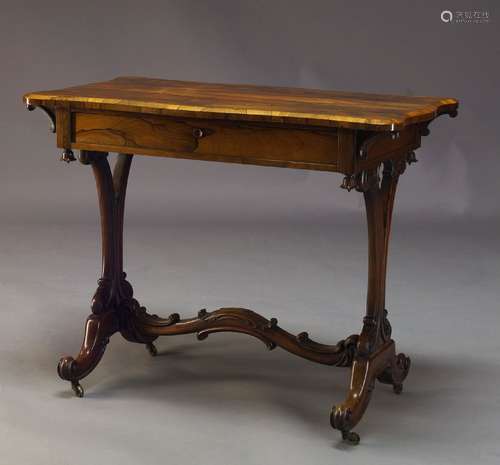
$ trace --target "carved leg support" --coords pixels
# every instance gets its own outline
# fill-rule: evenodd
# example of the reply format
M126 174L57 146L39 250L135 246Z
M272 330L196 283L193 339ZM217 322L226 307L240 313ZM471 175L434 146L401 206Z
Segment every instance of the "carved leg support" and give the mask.
M182 320L177 313L172 314L167 318L161 318L147 313L145 308L138 305L133 305L127 309L128 315L127 319L130 332L143 339L182 334L196 333L199 340L205 340L209 334L219 332L237 332L253 336L260 339L270 351L278 346L289 352L315 362L328 365L343 366L351 366L358 339L358 335L353 335L333 345L320 344L309 339L308 334L304 332L294 335L280 328L275 318L267 319L250 310L242 308L222 308L212 312L208 312L204 309L199 311L196 317Z
M409 358L402 354L395 356L395 345L391 338L391 328L385 308L385 299L387 256L394 199L398 179L406 167L406 159L399 159L384 163L382 181L379 177L379 167L359 174L343 184L351 186L364 193L367 216L369 243L369 267L367 301L367 308L352 367L350 388L346 399L343 403L333 407L331 414L331 426L340 430L344 439L354 444L359 443L359 436L351 430L358 423L367 407L377 378L384 383L393 384L395 392L401 392L403 382L408 372L410 364Z
M393 385L395 392L400 392L410 364L409 359L402 354L396 356L394 342L391 338L391 329L385 308L385 281L391 217L397 181L405 166L407 160L397 160L384 163L383 180L379 180L378 168L352 176L343 184L347 189L356 188L364 193L367 213L369 242L369 272L366 314L360 336L352 335L334 345L326 345L312 341L306 332L294 335L279 327L275 318L267 319L250 310L239 308L224 308L211 312L202 309L195 318L182 319L175 313L166 318L148 314L133 296L133 290L123 270L123 225L125 194L132 156L120 153L112 175L106 153L82 151L79 158L82 163L91 165L95 176L99 200L102 236L102 274L91 304L92 313L87 320L83 344L77 358L65 357L59 362L58 371L61 378L70 381L77 396L84 396L79 380L88 375L98 364L112 335L118 331L129 341L145 344L151 355L157 354L153 341L160 335L196 333L199 339L205 339L210 333L231 331L251 335L263 341L270 350L278 346L294 354L318 363L337 366L352 366L351 381L348 395L345 401L331 410L331 425L342 432L343 438L353 443L359 442L359 436L351 430L358 423L367 407L376 380Z
M82 164L91 165L95 177L100 209L102 242L102 274L91 303L92 314L87 320L84 340L79 354L76 359L64 357L59 361L58 372L61 378L70 381L75 392L80 398L84 395L79 380L86 376L96 367L103 355L110 336L119 330L129 340L146 344L150 352L154 353L152 343L155 337L142 337L129 331L124 309L137 304L132 297L133 291L131 285L125 280L126 276L123 270L123 225L125 194L130 167L133 155L119 154L112 174L107 158L107 153L82 151L79 158Z
M85 334L81 349L76 359L70 356L64 357L60 360L58 367L58 374L62 379L70 381L75 394L79 397L83 397L84 392L79 380L85 377L96 367L103 355L106 347L109 341L110 336L118 330L118 321L113 310L97 315L93 314L88 317L85 328Z

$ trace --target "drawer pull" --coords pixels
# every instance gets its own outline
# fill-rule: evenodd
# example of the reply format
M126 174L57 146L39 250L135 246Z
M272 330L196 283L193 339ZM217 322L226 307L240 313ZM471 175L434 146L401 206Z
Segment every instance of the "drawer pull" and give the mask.
M206 136L207 134L207 133L204 129L200 128L193 128L193 129L192 133L195 138L199 139Z

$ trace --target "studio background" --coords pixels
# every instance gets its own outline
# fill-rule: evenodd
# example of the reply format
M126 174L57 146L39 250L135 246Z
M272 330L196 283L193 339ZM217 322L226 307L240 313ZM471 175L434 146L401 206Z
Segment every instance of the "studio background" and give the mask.
M90 463L215 463L360 463L364 462L405 463L497 463L500 456L500 397L496 391L500 379L498 289L500 274L499 143L500 11L497 2L321 1L121 1L93 2L4 2L0 23L2 169L0 173L0 287L3 319L0 329L0 463ZM256 341L239 335L214 335L202 344L191 336L161 339L158 344L163 356L151 360L143 348L114 337L100 366L84 381L86 399L71 398L69 384L57 379L55 368L60 355L77 353L100 265L97 203L91 170L83 165L62 163L43 111L27 112L22 103L23 93L110 79L123 74L173 79L317 88L398 94L454 97L461 101L457 119L442 116L433 122L416 155L420 162L409 167L399 182L390 252L387 300L397 344L415 362L401 398L380 384L359 428L363 445L345 449L328 423L330 406L344 397L348 371L313 365L277 350L268 355ZM366 290L366 236L362 195L340 189L340 174L135 156L129 183L126 211L126 267L138 298L152 313L191 315L203 307L242 306L279 319L281 326L293 332L307 330L315 339L332 343L360 329ZM445 24L439 17L442 10L489 12L488 24Z

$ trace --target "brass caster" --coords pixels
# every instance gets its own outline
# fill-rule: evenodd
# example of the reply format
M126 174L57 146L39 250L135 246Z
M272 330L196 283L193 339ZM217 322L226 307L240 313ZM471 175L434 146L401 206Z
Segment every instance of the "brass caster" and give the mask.
M146 347L149 353L152 357L154 357L158 355L158 353L157 349L153 343L148 343L147 342Z
M358 445L360 441L360 437L356 432L350 431L342 431L342 439L348 443L352 445Z
M401 394L403 390L403 384L394 384L393 386L393 390L395 394Z
M83 398L84 396L84 392L83 388L79 382L77 381L71 381L72 389L73 390L76 397Z

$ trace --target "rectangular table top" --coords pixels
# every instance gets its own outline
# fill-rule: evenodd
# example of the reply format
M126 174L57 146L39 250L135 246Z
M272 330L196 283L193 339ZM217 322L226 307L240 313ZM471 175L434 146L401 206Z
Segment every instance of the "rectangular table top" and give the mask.
M398 130L415 123L429 121L444 113L455 114L459 102L452 98L383 95L375 94L264 86L205 83L133 77L119 77L109 81L88 84L57 90L27 93L24 97L26 104L56 106L62 104L76 105L82 108L136 112L150 114L179 115L195 118L206 118L298 124L318 126L356 128L374 130Z

